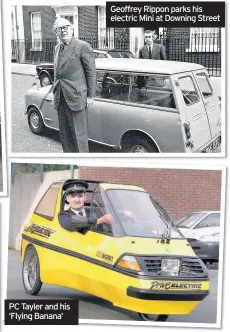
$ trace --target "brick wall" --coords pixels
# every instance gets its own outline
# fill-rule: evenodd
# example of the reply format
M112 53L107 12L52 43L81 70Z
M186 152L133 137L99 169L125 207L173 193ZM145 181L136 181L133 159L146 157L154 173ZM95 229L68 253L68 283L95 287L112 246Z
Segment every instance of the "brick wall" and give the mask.
M23 6L23 13L24 29L24 33L25 39L30 39L32 38L31 31L31 20L30 13L33 12L41 12L41 17L42 35L42 39L53 38L55 39L56 37L52 30L55 19L55 13L54 9L49 6Z
M160 169L119 168L93 167L80 167L80 178L85 179L98 180L126 184L133 184L141 186L160 202L169 214L172 219L176 220L182 217L189 212L203 210L220 210L221 186L221 171L192 170Z
M87 41L93 38L97 40L98 36L98 11L96 6L80 6L78 10L79 10L78 30L80 39L82 38Z

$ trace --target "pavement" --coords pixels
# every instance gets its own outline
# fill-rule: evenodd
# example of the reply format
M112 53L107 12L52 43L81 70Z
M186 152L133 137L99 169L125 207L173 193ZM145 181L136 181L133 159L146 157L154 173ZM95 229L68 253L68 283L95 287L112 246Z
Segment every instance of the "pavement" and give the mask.
M35 76L36 74L36 65L31 64L27 64L11 63L11 73L14 74L30 76Z

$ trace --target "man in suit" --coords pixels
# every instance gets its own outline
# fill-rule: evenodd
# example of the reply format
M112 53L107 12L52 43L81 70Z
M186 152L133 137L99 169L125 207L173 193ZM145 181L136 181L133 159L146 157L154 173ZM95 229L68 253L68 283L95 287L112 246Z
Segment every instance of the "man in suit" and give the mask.
M155 38L156 40L156 35L155 31L147 30L146 30L144 35L145 45L142 47L140 49L138 53L138 58L143 59L149 59L162 60L166 60L166 55L165 50L163 45L154 42Z
M65 229L69 231L78 231L84 234L92 225L97 224L97 225L105 223L109 224L112 220L112 216L110 214L106 214L100 218L91 220L90 219L89 211L84 208L84 204L86 200L87 196L86 195L86 191L88 187L88 183L84 181L77 180L67 185L65 189L66 197L66 202L70 205L69 209L65 211L61 211L58 216L59 222L61 226Z
M54 31L61 42L55 47L54 60L54 83L53 87L54 101L54 106L58 113L60 138L63 150L63 152L89 152L88 139L87 108L93 104L93 98L95 94L96 86L96 77L95 60L91 46L84 41L78 40L73 37L73 27L71 23L64 18L58 18L54 24Z

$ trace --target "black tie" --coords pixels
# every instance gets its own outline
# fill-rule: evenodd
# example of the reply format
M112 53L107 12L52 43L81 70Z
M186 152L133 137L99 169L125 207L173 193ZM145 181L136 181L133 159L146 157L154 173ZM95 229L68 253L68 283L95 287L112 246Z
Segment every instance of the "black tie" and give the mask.
M84 216L84 214L82 210L79 212L80 217L81 216Z
M151 60L152 56L151 47L149 47L149 57Z

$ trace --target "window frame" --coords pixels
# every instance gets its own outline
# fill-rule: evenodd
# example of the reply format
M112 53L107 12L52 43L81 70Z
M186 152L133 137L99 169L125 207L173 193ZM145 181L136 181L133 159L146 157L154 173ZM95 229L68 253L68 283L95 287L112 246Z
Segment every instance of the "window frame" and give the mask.
M186 76L180 76L178 79L180 89L182 96L185 106L189 106L187 107L194 105L199 102L200 102L200 95L196 85L196 83L193 77L194 76L188 75L184 75ZM196 92L198 96L198 100L195 102L189 104L185 104L187 103L185 102L181 87L180 86L180 79L185 78L188 77L191 79L194 86Z
M42 51L42 32L41 15L41 11L32 11L34 12L30 12L30 16L31 30L32 42L32 46L31 50L34 51ZM33 28L33 15L35 14L39 14L40 18L40 30L39 30L41 35L40 39L35 39L34 36L34 32L35 32ZM35 40L37 41L39 40L40 45L39 47L35 46Z
M205 27L191 27L190 29L189 44L189 48L186 49L186 52L192 52L190 53L197 52L216 53L220 51L219 49L218 42L218 38L220 38L219 28ZM209 38L213 41L213 37L215 42L216 39L216 43L207 43L207 39L204 44L200 45L201 44L196 45L195 40L195 35L196 33L200 35L199 38ZM211 30L209 29L214 29L217 31L215 32L209 31ZM216 34L214 35L216 36L212 37L211 34ZM206 37L202 37L205 35L206 33Z
M151 109L163 110L168 112L179 113L179 110L176 108L169 108L167 107L150 105L138 103L130 101L130 96L132 89L132 81L131 77L138 76L157 76L162 77L162 74L158 74L150 73L152 74L147 73L127 72L122 71L114 70L97 69L96 73L104 73L104 74L108 73L122 75L128 75L129 77L129 91L128 100L126 101L118 100L107 98L103 98L99 96L95 95L95 99L98 100L105 102L128 105L132 105L134 107L142 107L146 108ZM169 78L172 88L172 92L174 99L175 104L176 106L176 101L175 94L172 82L171 75L169 74L164 74ZM97 78L96 81L97 83Z
M196 80L197 84L198 87L202 95L205 99L210 98L212 95L213 97L214 92L212 87L210 83L210 81L208 75L204 72L199 72L194 74L196 75L194 76L204 75L211 91L211 94L208 96L204 96L204 95L199 85L198 80Z
M113 49L114 47L114 28L107 28L106 23L106 7L104 6L98 6L98 48L104 48ZM101 39L103 38L108 39L108 46L104 45L103 41ZM105 29L105 36L102 36L101 30L104 29Z

